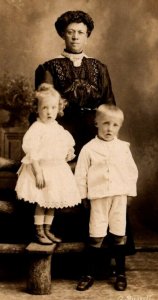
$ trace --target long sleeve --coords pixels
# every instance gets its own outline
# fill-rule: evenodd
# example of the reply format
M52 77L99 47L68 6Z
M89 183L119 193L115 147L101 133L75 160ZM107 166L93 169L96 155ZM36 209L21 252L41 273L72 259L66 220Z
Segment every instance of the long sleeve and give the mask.
M88 194L88 172L90 164L90 158L84 147L83 147L79 155L76 166L75 171L75 176L80 193L81 197L81 199L87 198Z
M108 104L114 104L114 105L116 104L114 95L112 90L112 86L110 76L106 65L103 65L103 70L101 84L103 88L102 102Z
M129 186L128 184L129 190L129 196L135 196L137 195L136 186L138 178L138 170L134 160L128 144L125 154L125 158L128 171L128 176Z
M44 65L39 65L35 71L35 89L37 90L40 84L44 83L43 82L51 84L53 84L53 78L49 71L45 69Z

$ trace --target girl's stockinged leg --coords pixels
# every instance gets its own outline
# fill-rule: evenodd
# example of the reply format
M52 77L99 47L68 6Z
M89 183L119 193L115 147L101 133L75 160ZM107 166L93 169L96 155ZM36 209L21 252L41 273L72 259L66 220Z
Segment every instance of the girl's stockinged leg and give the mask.
M37 203L35 210L34 217L34 224L37 225L44 225L45 213L45 209L44 207L40 207Z
M48 207L45 211L44 222L45 225L52 225L54 217L55 209L53 208L49 208L48 210Z
M52 244L52 241L45 235L44 228L45 209L44 207L40 207L37 203L35 210L34 218L35 232L35 240L36 242L41 244L48 245Z

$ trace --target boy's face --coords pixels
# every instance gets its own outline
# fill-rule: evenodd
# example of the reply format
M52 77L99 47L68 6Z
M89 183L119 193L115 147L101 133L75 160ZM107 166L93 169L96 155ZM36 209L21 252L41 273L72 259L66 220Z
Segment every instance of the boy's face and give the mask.
M118 115L113 113L110 113L103 116L101 116L100 121L99 119L97 123L98 131L98 137L106 141L111 141L117 136L120 129L122 125L122 121Z
M47 95L46 97L41 100L39 100L38 108L38 112L40 120L44 123L49 123L55 120L57 116L59 108L59 103L58 99L50 95Z

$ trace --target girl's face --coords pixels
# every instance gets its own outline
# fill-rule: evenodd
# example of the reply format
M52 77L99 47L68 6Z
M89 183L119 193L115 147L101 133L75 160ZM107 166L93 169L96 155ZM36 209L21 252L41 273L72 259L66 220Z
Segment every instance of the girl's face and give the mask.
M38 107L38 113L40 120L44 123L49 123L55 120L57 116L59 108L59 102L58 98L54 97L51 95L47 95L46 97L41 100L39 100Z
M64 33L63 38L65 40L66 50L69 50L67 51L77 54L75 53L80 53L82 52L85 45L87 41L87 26L83 23L72 23L68 25Z
M108 113L110 114L105 115L100 118L97 123L98 131L98 137L106 141L111 141L117 136L120 129L122 125L122 121L117 114L112 113Z

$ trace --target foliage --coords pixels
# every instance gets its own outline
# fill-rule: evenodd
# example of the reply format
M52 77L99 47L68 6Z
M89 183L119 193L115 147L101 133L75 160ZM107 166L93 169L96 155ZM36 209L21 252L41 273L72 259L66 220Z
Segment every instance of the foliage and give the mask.
M28 78L22 75L17 75L17 76L13 78L9 76L9 74L5 73L2 78L1 76L0 83L0 108L2 108L9 111L15 111L24 114L28 113L33 111L34 107L33 106L34 94L32 85Z

